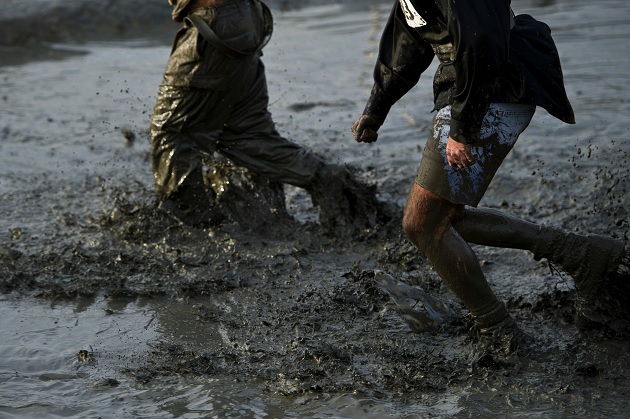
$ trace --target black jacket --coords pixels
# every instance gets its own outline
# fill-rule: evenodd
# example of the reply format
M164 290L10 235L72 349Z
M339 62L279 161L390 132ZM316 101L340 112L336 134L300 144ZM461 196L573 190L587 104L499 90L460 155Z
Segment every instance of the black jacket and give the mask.
M520 15L511 20L510 0L397 0L382 35L374 77L375 83L364 113L384 121L392 105L412 88L437 55L440 61L433 82L435 110L452 104L451 137L459 142L473 143L478 139L481 123L490 103L523 103L541 106L554 116L567 123L575 123L573 111L566 94L559 57L549 27L528 15Z

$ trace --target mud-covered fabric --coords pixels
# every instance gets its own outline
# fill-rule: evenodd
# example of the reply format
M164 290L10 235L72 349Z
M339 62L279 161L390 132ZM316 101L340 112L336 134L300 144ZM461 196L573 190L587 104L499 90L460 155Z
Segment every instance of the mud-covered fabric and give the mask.
M441 59L433 80L435 110L452 105L451 138L464 143L473 143L478 140L482 121L491 103L514 103L533 104L545 108L549 113L567 123L574 123L574 115L565 91L559 57L549 26L527 15L520 15L512 19L509 0L452 1L448 0L397 0L381 37L378 60L374 72L375 82L364 113L384 121L392 105L412 88L437 55Z
M190 175L201 171L203 154L221 153L235 162L274 181L305 187L310 185L322 161L319 157L280 136L268 111L268 95L264 68L260 52L248 57L234 58L223 55L204 40L195 27L186 22L176 36L158 93L151 119L151 154L156 191L160 200L167 199L186 182L200 177ZM228 45L240 50L254 50L266 35L264 13L259 3L249 0L230 0L216 7L200 9L192 12L201 16Z
M534 114L536 108L532 105L514 104L491 104L482 124L479 142L471 146L471 151L477 160L470 167L460 168L449 166L446 155L446 146L450 134L451 106L447 106L438 111L434 117L432 129L424 151L415 182L426 189L455 204L477 206L485 193L501 164L516 142L519 136L529 124Z
M169 4L173 7L172 14L172 19L176 21L181 22L183 19L186 12L186 9L192 0L168 0Z

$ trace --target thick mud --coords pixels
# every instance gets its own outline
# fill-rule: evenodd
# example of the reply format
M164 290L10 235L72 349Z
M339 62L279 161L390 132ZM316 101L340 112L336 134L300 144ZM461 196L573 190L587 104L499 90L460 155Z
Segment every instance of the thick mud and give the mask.
M430 76L395 107L375 146L356 145L349 131L366 100L378 36L390 4L378 1L366 11L349 4L289 10L276 4L276 32L265 52L273 115L282 133L340 163L350 165L360 179L373 186L392 220L359 232L327 231L318 224L319 213L303 190L285 186L285 207L279 209L277 191L251 183L250 176L232 168L222 201L229 218L213 229L186 227L156 212L148 156L147 121L175 27L168 23L169 36L119 40L132 34L99 32L99 42L34 45L26 53L15 38L2 52L0 111L0 302L5 348L0 350L0 412L8 417L47 413L69 416L236 417L415 417L534 416L623 417L629 409L628 323L624 318L598 330L579 331L575 324L573 280L523 251L475 247L491 285L535 344L529 350L510 355L489 354L477 345L467 312L403 235L399 221L431 118ZM608 0L600 5L565 1L515 4L516 11L535 14L551 24L563 59L567 84L579 124L565 127L540 111L503 167L482 204L536 222L628 240L628 166L627 87L628 46L617 41L630 35L628 18L615 12L627 8L625 0ZM93 17L95 4L88 2L75 13ZM129 20L130 11L113 1L108 3ZM45 39L48 32L41 28L29 40ZM36 400L26 394L42 391L49 397ZM157 13L144 23L162 22Z

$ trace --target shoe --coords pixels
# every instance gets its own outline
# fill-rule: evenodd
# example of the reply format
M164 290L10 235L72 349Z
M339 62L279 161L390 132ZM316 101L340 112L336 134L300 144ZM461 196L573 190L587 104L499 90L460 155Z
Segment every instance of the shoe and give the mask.
M597 329L605 326L609 329L627 335L630 330L630 254L625 253L611 264L596 292L589 295L578 292L575 303L576 313L576 326L581 330Z
M611 278L625 277L625 282L629 285L630 273L630 259L624 252L624 243L610 237L599 235L580 235L572 233L566 233L553 227L541 231L541 239L538 248L534 252L535 259L547 258L552 267L558 267L574 279L576 290L576 323L580 328L597 324L604 324L611 319L607 304Z
M507 355L517 353L528 353L535 342L533 338L524 332L515 322L511 316L508 316L500 322L490 326L481 327L477 326L478 333L476 337L477 348L484 354L490 354Z
M561 266L575 279L577 295L583 299L588 299L597 298L604 286L607 274L613 272L617 267L619 260L623 253L624 247L623 243L609 237L601 236L580 236L574 235L571 248L571 257L565 257L565 261Z
M490 309L484 311L484 313L475 313L471 312L475 325L472 330L477 332L474 337L474 341L477 345L477 349L483 354L507 355L511 354L520 349L526 349L534 340L523 332L518 326L510 315L504 303L497 299Z

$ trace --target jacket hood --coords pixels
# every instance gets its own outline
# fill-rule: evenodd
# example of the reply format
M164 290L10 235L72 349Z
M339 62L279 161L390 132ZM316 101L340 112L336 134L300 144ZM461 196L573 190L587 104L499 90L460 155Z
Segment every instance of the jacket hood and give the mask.
M170 5L173 7L172 16L173 20L180 22L184 20L185 15L184 11L191 1L192 0L168 0Z

